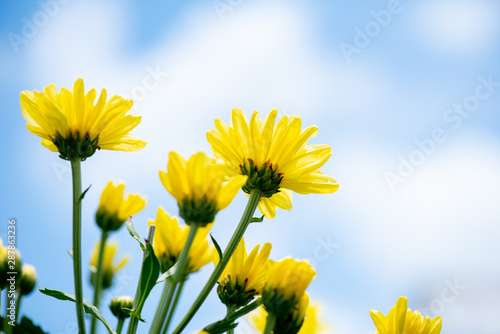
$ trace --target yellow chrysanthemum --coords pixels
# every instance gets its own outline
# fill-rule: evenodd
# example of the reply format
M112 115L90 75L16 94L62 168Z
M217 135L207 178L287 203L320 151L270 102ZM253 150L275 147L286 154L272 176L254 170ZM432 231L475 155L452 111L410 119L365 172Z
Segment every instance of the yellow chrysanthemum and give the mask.
M65 159L72 159L77 158L84 159L94 154L96 149L102 149L128 151L136 151L142 149L147 143L128 133L141 122L141 117L136 115L126 115L134 103L119 96L114 96L107 100L107 93L104 88L96 103L97 94L95 88L85 94L83 80L78 78L71 91L62 87L59 92L53 84L44 88L43 92L33 91L25 91L21 93L21 107L23 116L28 123L27 127L30 132L42 138L42 145L55 152L59 151L61 157Z
M327 327L320 319L319 315L320 313L320 305L316 303L309 303L309 297L307 293L305 293L297 305L293 310L289 317L282 318L278 318L276 322L274 333L286 333L290 334L294 333L301 334L317 334L326 331ZM265 307L261 307L249 315L250 320L258 330L259 332L263 332L265 328L267 316L268 314L264 308Z
M167 213L159 206L157 213L156 221L149 221L147 225L156 225L153 245L155 253L160 261L162 273L166 271L177 262L186 242L190 228L189 226L180 226L177 217L172 217ZM209 246L208 235L211 225L206 226L208 227L199 228L189 252L188 261L186 272L187 274L195 272L212 260L212 256L213 246Z
M107 241L104 247L104 252L102 266L102 288L105 289L109 288L112 285L113 275L123 267L129 260L128 256L125 256L117 265L113 264L114 260L118 247L117 243ZM91 261L91 282L94 287L95 285L95 277L99 254L100 242L95 246Z
M111 180L102 191L99 208L96 214L96 221L99 227L106 231L117 231L129 217L136 214L144 208L146 204L146 200L138 194L128 194L126 198L124 196L124 192L125 184L119 183L116 187Z
M213 222L216 213L228 206L246 181L247 177L239 175L233 177L225 182L226 172L226 166L224 161L208 157L205 153L199 152L193 155L187 161L179 154L175 152L170 152L167 167L167 172L159 171L160 178L164 186L177 201L180 209L180 216L185 220L187 224L196 223L202 226L207 224Z
M263 304L267 311L274 314L279 317L288 315L297 304L304 294L307 287L315 276L316 273L312 265L306 261L299 261L291 258L287 258L279 262L272 263L267 282L262 292Z
M269 256L272 246L270 243L266 243L259 252L260 245L256 245L248 255L243 238L238 245L228 264L220 276L217 291L222 302L226 305L233 305L237 307L241 307L247 305L254 297L260 293L266 282L269 273L270 265L268 261ZM219 261L219 254L214 250L214 261L216 265Z
M441 332L442 322L442 317L437 317L431 320L429 317L423 317L418 310L412 313L411 309L407 308L407 297L400 297L395 305L385 317L380 311L370 309L370 314L377 329L377 334L438 334Z
M258 190L262 196L259 206L260 211L269 218L274 218L277 207L288 210L292 207L291 202L292 196L290 190L300 194L319 193L332 193L338 189L338 182L330 176L323 175L318 169L331 157L331 149L329 145L306 145L309 138L315 136L318 130L316 126L309 126L301 131L302 121L299 116L284 116L275 124L277 109L272 110L264 120L259 120L259 112L255 111L249 121L245 113L239 109L233 109L230 126L219 119L215 120L216 130L210 130L207 134L207 138L211 145L215 156L225 160L229 167L229 175L248 175L248 180L243 189L247 194L252 190Z

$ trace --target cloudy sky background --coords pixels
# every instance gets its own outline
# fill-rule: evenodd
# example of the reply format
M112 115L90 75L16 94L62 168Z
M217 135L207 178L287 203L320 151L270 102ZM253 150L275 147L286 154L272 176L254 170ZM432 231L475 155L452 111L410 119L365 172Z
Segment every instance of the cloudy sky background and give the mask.
M283 114L300 114L305 125L318 124L320 132L310 143L332 145L333 155L322 170L338 179L341 189L332 195L295 195L291 212L279 211L275 219L251 226L245 239L249 245L273 242L272 259L285 257L306 258L315 264L318 275L308 290L312 299L324 305L322 316L334 333L369 333L375 330L368 313L371 307L387 313L399 296L408 296L411 309L419 308L426 316L443 315L443 333L500 333L500 219L498 200L500 196L500 115L500 4L494 0L382 1L284 1L238 0L171 2L45 0L34 2L3 1L0 5L0 74L2 154L0 200L4 241L9 218L17 219L17 241L25 262L36 265L40 286L74 292L71 260L66 251L71 245L71 176L69 164L39 144L39 139L28 132L19 107L20 91L40 89L53 82L58 87L71 87L77 78L83 77L87 90L93 87L135 99L134 112L143 115L143 122L132 133L148 141L146 149L135 153L101 151L83 164L83 186L93 185L85 198L83 220L83 261L85 265L100 234L93 220L101 191L109 180L125 181L128 190L148 197L147 209L134 217L134 225L144 236L148 219L154 219L158 205L177 215L177 206L159 182L158 170L165 169L168 151L176 150L187 156L199 150L210 151L205 135L216 117L229 122L231 108L240 107L248 113L260 109L262 116L275 107ZM76 333L74 305L56 301L37 292L23 300L22 310L51 333ZM117 279L110 295L134 295L142 254L124 228L112 236L132 259ZM225 246L246 203L241 193L230 207L219 214L212 234ZM222 317L225 311L213 293L189 327L192 332ZM212 269L209 265L188 282L174 322L178 322ZM157 287L145 305L143 317L151 320L162 288ZM92 291L86 273L84 295L91 300ZM250 334L250 326L243 320L237 333ZM463 104L472 112L453 113L454 106ZM102 313L115 324L108 309ZM375 24L375 15L385 22Z

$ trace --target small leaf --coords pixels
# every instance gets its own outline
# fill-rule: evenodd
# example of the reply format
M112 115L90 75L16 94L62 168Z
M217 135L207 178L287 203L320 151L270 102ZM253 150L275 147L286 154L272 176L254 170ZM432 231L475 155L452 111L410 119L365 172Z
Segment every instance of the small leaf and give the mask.
M257 217L253 217L251 220L251 223L259 223L263 221L265 216L263 214L262 217L258 218Z
M215 239L212 235L211 233L210 236L218 253L219 257L219 260L222 259L222 253L221 249L219 245Z
M133 225L132 221L132 217L130 216L128 220L126 222L126 226L131 236L138 241L140 245L142 250L145 251L146 248L142 242L140 237L138 233L136 231Z
M83 298L83 307L85 312L95 317L101 321L105 326L110 334L117 334L110 325L103 316L102 316L97 308L89 302ZM47 295L55 298L61 300L66 300L76 302L76 298L72 295L67 293L56 290L46 289L48 288L42 289L39 288L39 291Z
M88 185L90 186L81 194L79 198L79 202L81 202L90 188L91 188L92 185Z
M155 285L160 272L160 264L154 252L153 247L151 243L147 241L146 244L146 248L144 251L144 258L139 281L138 289L138 300L136 305L131 316L134 316L140 319L140 314L141 312L147 297Z
M73 260L73 248L71 248L67 250L68 253L71 257Z
M157 279L156 284L160 283L167 279L169 277L174 275L178 265L178 262L176 262L171 268L164 273Z

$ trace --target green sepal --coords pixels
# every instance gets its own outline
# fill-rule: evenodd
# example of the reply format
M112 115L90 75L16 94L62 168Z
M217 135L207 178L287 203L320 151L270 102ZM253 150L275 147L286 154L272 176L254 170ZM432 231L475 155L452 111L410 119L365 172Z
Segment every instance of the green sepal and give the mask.
M211 239L216 249L219 256L219 260L222 259L223 254L222 253L221 249L219 245L215 239L212 235L211 233L210 235Z
M105 326L110 334L117 334L114 330L106 320L100 313L98 309L93 305L85 299L83 299L83 307L85 312L95 317L101 321ZM39 287L39 291L44 294L55 298L59 300L66 300L76 302L75 296L61 291L48 289L47 288L41 289Z
M134 311L133 309L127 308L121 308L121 311L126 314L130 316ZM146 322L146 320L141 317L137 318L142 322Z
M146 248L141 240L140 236L139 235L136 231L133 225L131 217L125 222L127 229L132 237L139 242L140 245L142 250L145 251L146 249Z

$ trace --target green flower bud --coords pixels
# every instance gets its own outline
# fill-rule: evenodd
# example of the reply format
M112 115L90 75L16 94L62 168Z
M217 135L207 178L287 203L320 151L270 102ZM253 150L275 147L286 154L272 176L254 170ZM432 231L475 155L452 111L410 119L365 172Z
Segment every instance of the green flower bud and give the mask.
M109 306L111 311L115 317L116 316L119 319L125 319L129 317L130 317L130 315L125 313L122 309L123 308L132 309L133 305L133 300L131 297L127 296L121 296L113 298Z
M4 247L0 239L0 291L6 288L10 283L8 279L13 275L8 273L16 272L15 278L20 277L22 270L21 259L19 251L15 247L11 245Z
M26 295L32 292L32 291L36 285L37 277L35 267L31 265L27 264L25 264L22 268L22 272L18 285L18 289L22 295Z

